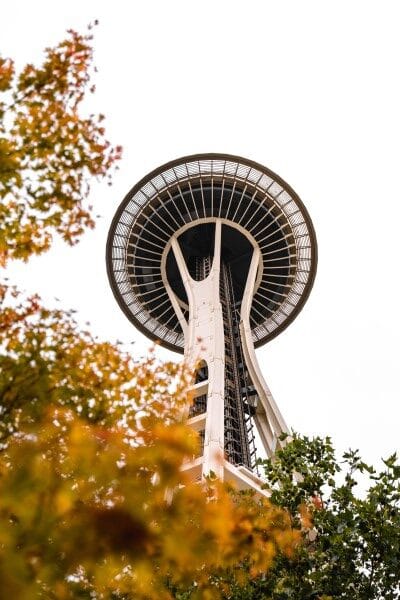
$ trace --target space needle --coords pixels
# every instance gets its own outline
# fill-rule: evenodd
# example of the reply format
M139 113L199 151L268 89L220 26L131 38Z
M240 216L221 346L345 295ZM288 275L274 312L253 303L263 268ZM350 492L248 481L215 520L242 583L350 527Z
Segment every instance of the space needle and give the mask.
M183 467L198 481L212 472L221 479L233 482L240 488L260 489L261 482L256 469L257 454L271 456L280 444L280 435L290 432L259 368L255 350L282 332L300 312L312 288L317 264L317 244L312 222L300 198L284 180L264 166L240 157L222 154L200 154L177 159L154 170L135 185L120 205L111 224L107 245L107 270L113 293L126 316L141 332L168 349L184 354L186 362L197 367L190 395L193 400L188 413L188 422L201 436L201 453Z

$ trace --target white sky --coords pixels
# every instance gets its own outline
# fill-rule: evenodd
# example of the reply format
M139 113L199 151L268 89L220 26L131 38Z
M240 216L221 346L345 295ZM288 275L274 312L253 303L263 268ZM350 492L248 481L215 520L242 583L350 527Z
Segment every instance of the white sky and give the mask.
M316 283L306 306L289 328L257 353L263 373L289 425L302 433L331 435L339 448L359 447L365 457L373 462L399 448L399 362L400 316L398 311L400 222L399 185L400 96L399 87L399 3L395 1L248 0L156 1L139 2L71 0L65 3L15 0L3 7L0 25L0 52L16 59L18 65L40 61L42 49L61 40L67 27L83 31L88 22L98 17L101 25L95 30L96 93L88 109L105 113L109 139L124 146L124 156L111 188L104 184L94 186L91 199L100 218L96 231L89 233L73 251L59 243L45 256L12 267L9 274L24 290L38 291L50 305L58 296L61 306L77 308L80 322L91 321L93 331L104 339L121 339L136 356L144 354L151 343L134 329L117 306L108 285L104 259L106 234L113 214L127 191L150 170L172 159L197 152L227 152L261 162L284 178L300 195L314 221L319 247L319 263ZM160 350L162 357L177 356Z

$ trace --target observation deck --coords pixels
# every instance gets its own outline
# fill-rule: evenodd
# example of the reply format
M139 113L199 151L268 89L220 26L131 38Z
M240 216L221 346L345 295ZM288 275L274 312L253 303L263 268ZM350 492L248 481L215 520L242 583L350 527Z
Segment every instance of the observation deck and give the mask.
M173 290L185 321L189 318L188 299L171 245L172 238L177 239L191 275L196 280L196 268L208 258L212 264L216 221L221 223L221 259L229 266L235 302L240 303L245 287L253 250L259 250L259 259L249 319L253 344L257 348L277 335L292 322L303 306L310 292L316 272L317 248L314 229L306 208L292 188L276 174L258 163L231 155L213 154L200 154L177 159L154 170L133 187L119 207L111 225L107 245L107 270L113 292L121 308L132 323L149 338L172 350L183 353L185 344L182 320L172 302L169 290Z

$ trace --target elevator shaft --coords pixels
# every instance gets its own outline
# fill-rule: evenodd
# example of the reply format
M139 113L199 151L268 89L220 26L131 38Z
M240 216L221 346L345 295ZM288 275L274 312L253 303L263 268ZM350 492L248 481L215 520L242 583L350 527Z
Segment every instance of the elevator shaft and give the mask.
M255 468L256 458L255 440L252 417L252 409L248 402L251 391L251 383L244 363L241 345L239 325L240 321L240 308L235 301L230 265L222 261L220 277L220 295L224 327L225 349L225 384L224 407L224 447L227 458L232 464L245 466L250 469Z

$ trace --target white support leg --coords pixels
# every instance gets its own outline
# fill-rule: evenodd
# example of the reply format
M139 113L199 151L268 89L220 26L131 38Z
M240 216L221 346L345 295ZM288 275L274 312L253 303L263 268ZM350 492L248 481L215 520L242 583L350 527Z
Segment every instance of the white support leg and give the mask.
M242 345L245 361L260 401L256 410L255 423L269 457L274 453L278 438L283 433L289 433L289 430L277 405L261 373L255 353L254 344L252 339L250 323L250 313L260 255L260 249L254 248L251 262L241 307L241 319L240 328Z
M185 333L185 358L189 366L193 367L201 361L205 361L208 368L209 379L207 399L207 410L205 424L203 462L203 477L212 472L219 478L223 479L224 445L224 391L225 369L224 331L219 291L221 247L221 222L217 221L215 227L214 257L209 275L203 281L195 281L190 275L178 241L175 237L171 244L188 299L189 307L189 318Z

